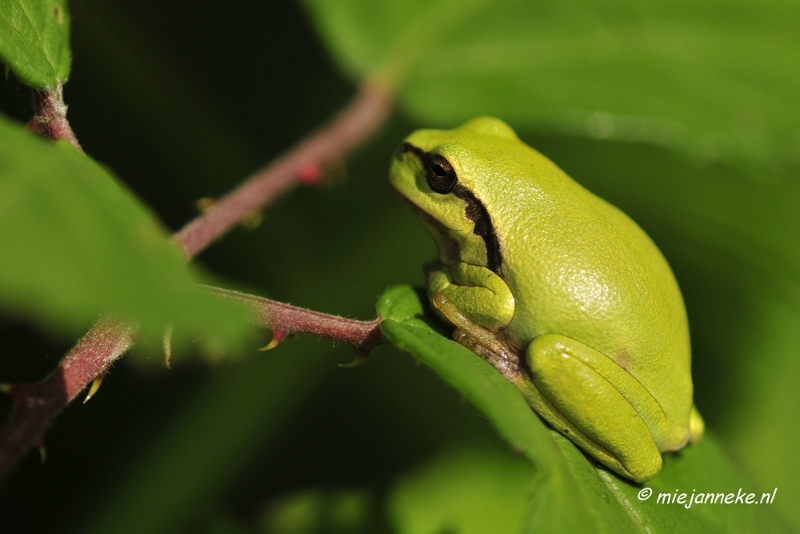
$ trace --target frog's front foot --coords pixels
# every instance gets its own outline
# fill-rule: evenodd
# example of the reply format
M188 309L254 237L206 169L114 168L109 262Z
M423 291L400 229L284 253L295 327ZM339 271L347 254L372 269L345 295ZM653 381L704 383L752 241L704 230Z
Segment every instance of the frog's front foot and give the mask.
M437 295L444 295L453 305L447 309L452 310L485 330L495 333L507 327L513 318L515 311L515 299L510 289L503 279L487 268L461 262L450 266L435 263L428 271L428 294L436 309L441 313L443 318L460 328L436 303Z
M479 355L508 379L515 380L523 374L519 356L503 343L498 340L496 334L472 322L456 305L445 292L441 292L434 295L431 300L435 308L455 326L452 336L455 341Z

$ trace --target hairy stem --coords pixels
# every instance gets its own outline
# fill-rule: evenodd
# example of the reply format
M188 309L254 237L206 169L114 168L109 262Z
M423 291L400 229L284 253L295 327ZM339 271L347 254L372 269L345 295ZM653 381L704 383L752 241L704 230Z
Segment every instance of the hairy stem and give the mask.
M193 257L226 232L246 215L259 208L289 187L297 183L307 169L312 168L322 169L365 141L384 120L391 108L391 95L381 87L365 84L350 104L334 120L285 154L263 168L226 196L214 203L210 210L187 224L174 235L175 240L183 249L187 257Z
M63 98L63 87L60 83L55 90L49 91L34 91L34 117L25 125L28 129L52 140L66 140L81 152L83 151L67 119L67 107Z
M280 337L298 334L309 334L346 343L354 347L359 357L365 357L377 346L388 344L379 327L381 322L379 318L371 321L360 321L327 314L244 293L213 287L207 287L208 290L224 297L242 301L249 305L256 313L264 326L270 329Z
M133 345L131 330L113 321L100 321L82 338L62 360L57 368L41 382L11 386L10 393L14 402L12 412L0 433L0 476L4 475L11 469L22 454L32 445L41 443L44 431L66 405L74 399L86 385L108 369L113 362Z
M207 212L190 222L172 237L188 258L194 257L254 210L261 208L298 181L304 181L363 142L384 122L391 109L391 95L386 89L365 83L355 97L333 120L275 161L259 171L219 201ZM134 342L134 331L130 326L103 320L92 328L61 361L58 367L41 382L15 385L8 388L14 402L12 413L0 432L0 479L5 477L28 447L41 443L45 431L54 418L91 382L106 371ZM348 320L322 314L285 305L266 306L257 297L243 296L259 309L271 309L271 316L285 332L308 332L353 344L360 355L364 349L380 344L375 323L364 323L362 342L352 333L360 329L344 325ZM37 115L28 123L28 127L52 139L66 139L79 149L79 144L66 119L66 108L59 88L55 92L37 93ZM297 329L291 326L293 320L306 321Z

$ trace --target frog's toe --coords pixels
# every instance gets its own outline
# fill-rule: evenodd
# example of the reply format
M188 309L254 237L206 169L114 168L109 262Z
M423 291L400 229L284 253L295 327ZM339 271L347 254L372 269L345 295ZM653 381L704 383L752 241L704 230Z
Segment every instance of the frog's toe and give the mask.
M689 425L690 431L690 443L694 444L698 442L702 437L704 433L705 427L704 422L696 407L693 406L691 412Z

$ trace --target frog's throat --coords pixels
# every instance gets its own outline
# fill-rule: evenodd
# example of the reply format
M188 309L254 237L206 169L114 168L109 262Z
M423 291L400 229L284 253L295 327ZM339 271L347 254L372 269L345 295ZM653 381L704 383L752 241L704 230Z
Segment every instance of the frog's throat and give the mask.
M462 262L462 244L454 236L454 232L442 224L435 218L429 214L420 210L418 216L436 243L439 254L439 259L444 265L453 266Z
M411 208L417 215L436 243L439 253L439 261L444 264L450 266L458 264L461 260L461 245L452 235L458 231L446 226L440 221L433 216L422 209L401 193L400 196Z
M454 235L462 234L462 241L466 238L468 233L476 234L483 239L487 249L486 261L476 266L485 267L500 275L500 269L502 262L499 243L496 236L492 230L489 238L478 233L477 223L474 230L462 229L454 229L447 226L433 215L424 210L404 195L398 191L398 195L405 201L416 214L433 238L437 245L439 253L439 259L444 265L452 266L463 261L461 255L462 244ZM464 212L470 213L469 202Z

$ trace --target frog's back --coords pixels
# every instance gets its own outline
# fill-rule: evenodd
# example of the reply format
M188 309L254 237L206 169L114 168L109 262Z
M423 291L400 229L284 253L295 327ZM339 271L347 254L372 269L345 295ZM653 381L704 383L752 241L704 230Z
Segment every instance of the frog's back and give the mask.
M672 271L658 248L639 226L620 210L584 189L545 157L520 142L521 147L515 155L518 175L513 187L494 184L481 194L492 202L495 214L501 211L496 228L503 258L500 274L509 285L516 298L516 312L507 330L508 337L526 344L536 336L547 333L561 334L582 342L603 353L624 368L654 395L675 427L676 440L682 440L692 404L689 333L683 300ZM503 177L484 174L488 179L503 182ZM514 201L504 200L499 196L510 192Z

